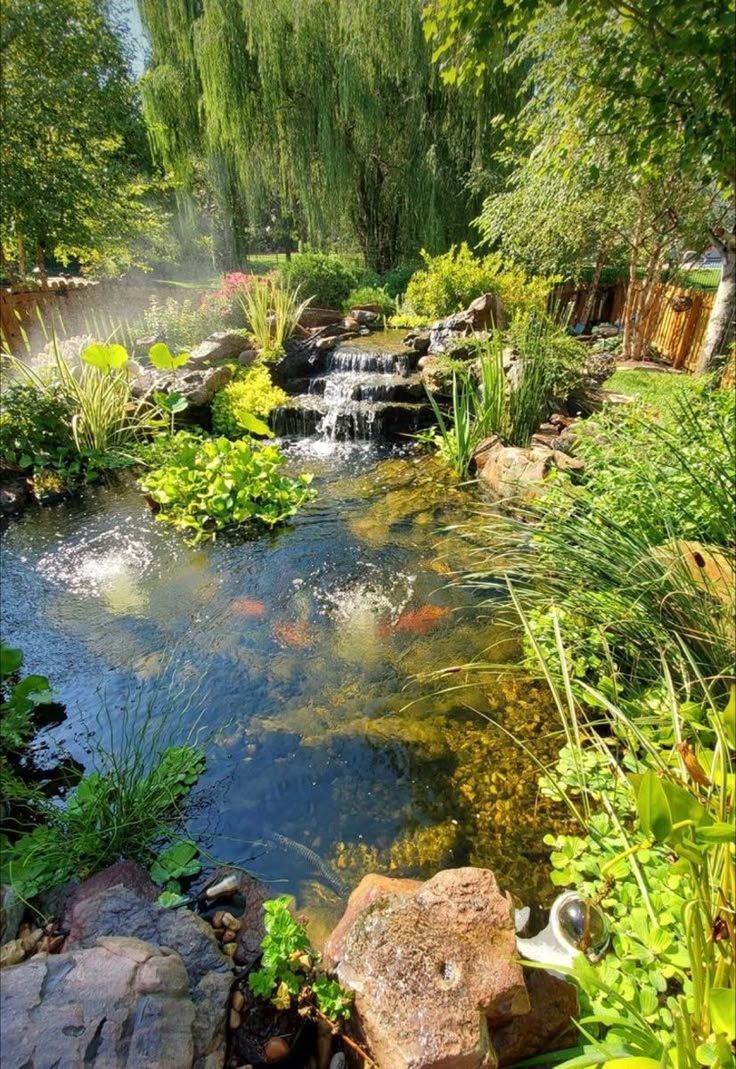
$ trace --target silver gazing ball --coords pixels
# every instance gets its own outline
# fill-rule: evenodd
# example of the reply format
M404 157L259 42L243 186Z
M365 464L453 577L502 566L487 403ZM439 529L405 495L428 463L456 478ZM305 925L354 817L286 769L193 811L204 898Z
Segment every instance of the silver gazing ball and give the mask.
M608 921L602 910L573 892L560 896L555 905L550 919L558 939L567 943L576 950L582 952L592 961L598 960L606 950L610 936Z

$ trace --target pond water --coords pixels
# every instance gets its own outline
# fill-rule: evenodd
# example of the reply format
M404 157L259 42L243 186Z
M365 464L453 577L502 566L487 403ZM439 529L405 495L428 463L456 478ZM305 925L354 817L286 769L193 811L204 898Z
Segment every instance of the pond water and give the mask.
M429 674L486 658L513 661L519 654L508 627L493 620L452 577L468 561L469 545L451 526L468 519L478 505L473 492L456 486L427 454L369 443L343 445L309 438L285 444L292 469L313 471L316 497L288 527L252 540L228 536L193 548L151 514L132 479L89 490L78 500L25 512L3 535L2 631L6 640L25 649L25 669L46 673L68 711L63 724L47 728L43 744L89 764L88 735L106 739L132 727L150 699L157 717L170 710L166 730L176 742L198 729L208 754L207 770L196 791L188 829L217 860L235 862L290 893L313 919L315 935L339 915L345 895L367 870L426 877L439 868L469 863L490 866L519 902L550 900L543 835L555 818L550 803L538 796L536 768L525 752L485 718L497 719L545 761L558 745L554 715L542 686L510 675L498 680L457 671L429 680Z

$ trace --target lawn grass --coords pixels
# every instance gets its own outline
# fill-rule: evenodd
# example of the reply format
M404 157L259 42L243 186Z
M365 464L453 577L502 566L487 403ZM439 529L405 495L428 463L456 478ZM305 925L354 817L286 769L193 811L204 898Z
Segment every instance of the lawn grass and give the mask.
M702 388L702 382L688 374L679 374L651 369L623 369L617 370L605 384L607 390L638 398L664 414L671 409L673 397L682 392L696 392Z

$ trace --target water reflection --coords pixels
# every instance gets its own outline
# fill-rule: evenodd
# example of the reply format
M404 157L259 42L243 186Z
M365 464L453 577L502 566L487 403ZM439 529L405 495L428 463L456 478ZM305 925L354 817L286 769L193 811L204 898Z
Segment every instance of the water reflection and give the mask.
M85 760L83 724L95 723L102 686L112 709L132 690L144 694L172 683L183 693L197 696L179 716L178 730L186 734L198 715L208 736L208 766L190 828L221 859L239 861L258 855L250 868L298 894L323 920L340 907L329 872L350 887L369 869L425 877L443 864L490 864L504 884L525 899L549 897L539 829L550 825L550 806L537 797L535 766L519 747L482 717L497 718L545 761L555 753L554 715L542 690L510 679L483 684L461 670L432 685L418 681L438 668L469 663L492 647L494 658L515 656L514 639L503 625L479 621L471 596L452 580L472 549L444 525L460 521L476 503L425 456L385 455L365 447L344 447L319 457L312 442L293 446L293 465L315 471L318 496L288 529L269 537L224 539L195 549L151 516L134 484L91 490L84 501L29 512L5 532L4 634L26 651L26 667L50 676L70 715L53 733L78 759Z

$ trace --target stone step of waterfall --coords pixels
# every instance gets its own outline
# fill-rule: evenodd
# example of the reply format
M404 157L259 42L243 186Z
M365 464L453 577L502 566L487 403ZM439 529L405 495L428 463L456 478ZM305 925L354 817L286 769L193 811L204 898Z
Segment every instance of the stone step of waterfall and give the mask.
M302 394L290 398L288 403L273 410L270 416L271 427L278 437L304 437L319 436L334 440L370 440L376 438L395 438L416 433L434 422L431 405L402 402L372 402L348 400L333 405L323 397L315 394Z
M356 346L345 344L328 353L325 360L324 367L326 372L358 372L392 374L407 374L417 366L418 354L411 352L381 352L369 349L363 350Z
M374 402L426 403L426 394L420 375L394 375L378 373L350 372L334 372L329 375L315 377L309 380L301 380L303 387L299 392L324 396L329 399Z

